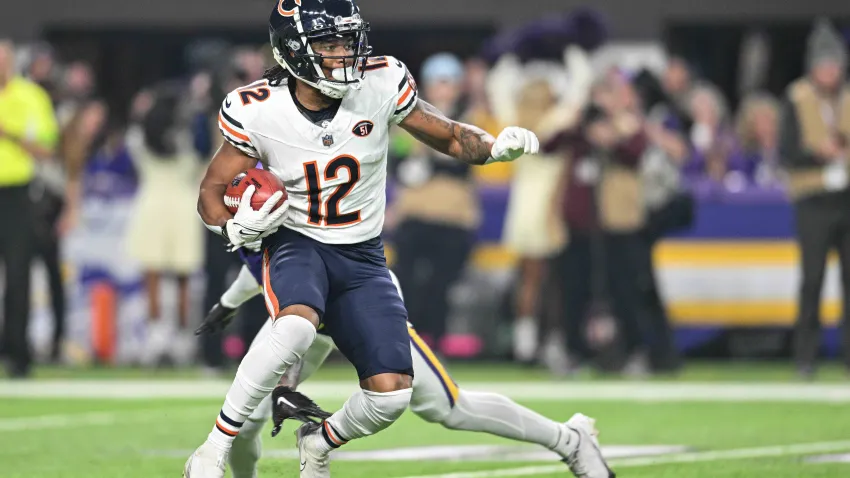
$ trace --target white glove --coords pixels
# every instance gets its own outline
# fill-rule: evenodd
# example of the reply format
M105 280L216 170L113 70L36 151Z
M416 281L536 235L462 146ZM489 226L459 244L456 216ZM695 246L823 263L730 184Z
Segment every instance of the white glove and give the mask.
M280 227L289 205L288 201L284 202L282 206L273 212L271 211L275 204L281 199L283 192L278 191L269 198L259 210L255 211L251 205L251 198L255 191L255 186L250 185L243 194L237 211L232 219L228 220L225 226L225 232L234 250L259 240L273 233Z
M848 172L846 164L842 161L837 161L824 168L823 175L823 180L824 186L827 191L836 191L845 189L848 185Z
M507 127L497 137L491 151L491 155L484 164L489 164L495 162L509 162L514 160L525 154L537 154L539 150L539 141L536 135L532 132L526 129L518 127Z

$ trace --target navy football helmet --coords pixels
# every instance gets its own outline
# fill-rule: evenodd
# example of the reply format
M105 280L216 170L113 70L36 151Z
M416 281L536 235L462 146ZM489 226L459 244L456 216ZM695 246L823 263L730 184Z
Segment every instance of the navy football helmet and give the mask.
M369 30L369 24L361 19L358 6L352 0L278 0L269 20L270 39L276 61L298 79L318 89L324 94L333 98L342 98L351 87L358 88L366 70L364 66L372 50L368 43L366 34ZM337 56L329 56L316 53L311 46L314 41L330 38L345 38L351 40L352 50L351 55ZM321 67L323 59L345 60L345 68L335 69L329 77L324 72Z

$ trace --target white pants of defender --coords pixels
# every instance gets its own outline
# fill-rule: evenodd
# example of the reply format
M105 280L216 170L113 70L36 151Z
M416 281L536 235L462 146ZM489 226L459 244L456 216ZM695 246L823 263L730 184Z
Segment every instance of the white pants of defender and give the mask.
M410 338L414 374L412 398L410 404L410 410L429 422L442 422L450 413L459 396L458 388L431 350L417 334L410 324L408 329ZM334 347L332 340L327 336L319 335L302 360L304 361L301 374L299 378L299 384L307 380L321 365L332 351ZM270 419L272 412L271 394L263 400L249 419L253 421L264 421ZM271 323L269 319L258 333L252 344L257 343L270 333Z

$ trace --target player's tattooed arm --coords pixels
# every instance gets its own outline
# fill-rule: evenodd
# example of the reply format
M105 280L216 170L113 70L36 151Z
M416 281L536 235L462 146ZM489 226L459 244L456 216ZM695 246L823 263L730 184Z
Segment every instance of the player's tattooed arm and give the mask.
M421 142L442 153L456 158L472 165L483 165L490 156L492 147L495 140L492 136L477 127L451 120L435 107L427 102L419 100L408 116L399 125Z
M210 226L223 227L233 216L226 207L223 200L227 186L235 176L242 172L256 167L258 160L246 155L229 143L225 141L213 157L201 183L198 204L198 211L203 221Z

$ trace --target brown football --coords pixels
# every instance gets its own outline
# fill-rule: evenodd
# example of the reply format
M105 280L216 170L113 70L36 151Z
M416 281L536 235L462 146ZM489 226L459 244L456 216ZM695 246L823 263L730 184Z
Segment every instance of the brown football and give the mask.
M243 194L250 184L255 186L255 191L251 199L251 205L254 210L259 210L272 195L279 191L283 191L283 195L279 202L274 206L273 211L281 206L287 198L287 194L282 181L274 174L268 171L259 169L252 169L239 174L231 181L226 190L224 198L224 202L229 211L234 214L236 213Z

